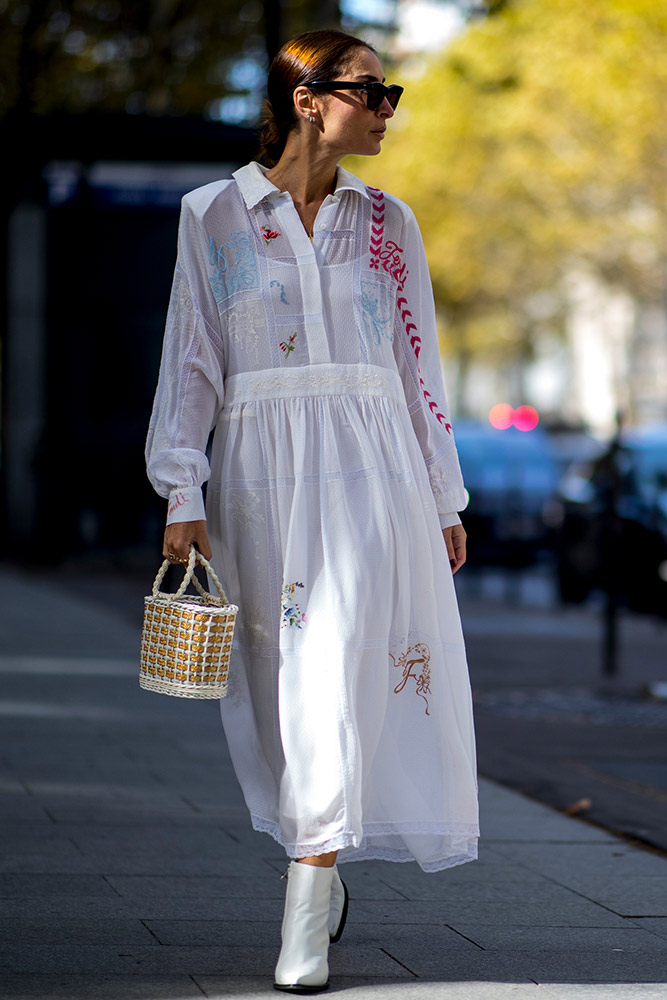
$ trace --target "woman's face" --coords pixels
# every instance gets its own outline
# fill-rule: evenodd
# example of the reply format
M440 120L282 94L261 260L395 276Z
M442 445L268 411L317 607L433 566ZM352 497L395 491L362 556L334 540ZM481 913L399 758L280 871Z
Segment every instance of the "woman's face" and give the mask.
M385 98L378 109L371 111L367 107L365 91L341 90L325 93L313 91L321 127L322 141L340 156L348 154L377 155L380 151L387 120L393 116L394 110ZM384 81L382 66L377 56L364 46L353 50L344 70L335 75L334 79L363 82Z

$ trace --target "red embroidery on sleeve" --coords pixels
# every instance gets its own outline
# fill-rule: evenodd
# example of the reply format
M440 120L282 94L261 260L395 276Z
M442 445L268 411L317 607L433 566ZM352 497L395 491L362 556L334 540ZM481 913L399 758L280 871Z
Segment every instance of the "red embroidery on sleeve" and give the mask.
M182 493L178 493L174 495L174 496L168 507L168 515L170 516L175 510L189 502L189 498L185 498Z
M385 209L384 193L378 189L367 187L372 200L370 246L370 269L380 270L380 263L386 272L390 274L397 283L399 292L403 292L409 271L401 257L403 250L393 241L384 241ZM396 303L399 311L405 332L417 362L417 371L422 392L430 410L438 421L445 426L448 433L452 434L452 426L426 388L419 366L419 360L422 343L406 297L401 294Z

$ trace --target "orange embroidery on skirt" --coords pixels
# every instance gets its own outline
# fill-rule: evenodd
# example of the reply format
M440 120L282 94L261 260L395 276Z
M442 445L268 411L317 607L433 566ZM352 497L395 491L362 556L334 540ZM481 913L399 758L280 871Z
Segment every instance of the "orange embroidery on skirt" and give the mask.
M428 700L426 696L431 694L430 685L430 649L425 643L418 643L408 648L400 657L396 658L393 654L389 654L396 668L402 669L402 679L394 689L394 693L400 693L405 687L409 678L416 679L416 694L426 702L425 714L430 715ZM412 670L422 664L422 672L418 674Z

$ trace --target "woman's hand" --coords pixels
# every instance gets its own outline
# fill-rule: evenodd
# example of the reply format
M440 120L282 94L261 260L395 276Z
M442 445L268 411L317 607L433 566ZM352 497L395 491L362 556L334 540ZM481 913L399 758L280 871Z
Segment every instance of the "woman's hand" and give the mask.
M461 524L457 524L442 529L453 574L457 572L466 561L466 532Z
M212 559L212 552L208 536L206 519L194 521L178 522L167 525L164 535L163 555L173 563L182 562L187 562L191 545L194 544L198 551L207 559Z

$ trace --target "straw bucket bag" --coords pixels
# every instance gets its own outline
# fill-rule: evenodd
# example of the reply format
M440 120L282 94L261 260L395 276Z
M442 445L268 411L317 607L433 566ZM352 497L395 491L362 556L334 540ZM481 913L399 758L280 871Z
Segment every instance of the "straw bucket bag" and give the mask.
M226 693L234 627L238 608L229 603L218 577L206 559L192 545L183 581L175 593L169 594L159 590L170 562L164 561L154 581L151 596L146 597L140 656L140 686L145 689L177 697L205 699L222 698ZM205 568L218 591L219 597L204 590L194 573L197 561ZM190 582L201 596L191 596L184 593Z

